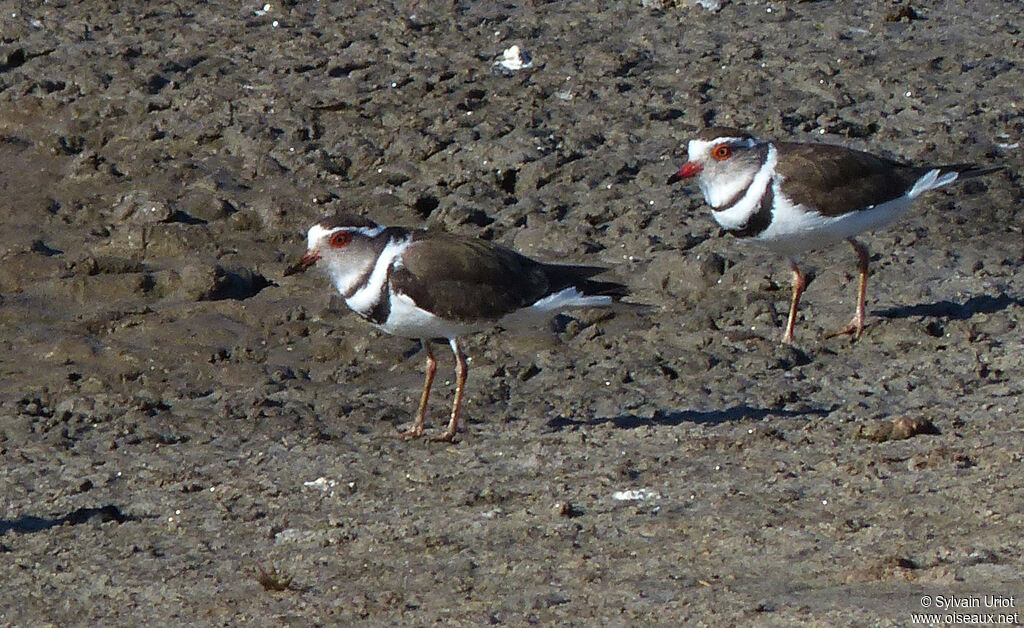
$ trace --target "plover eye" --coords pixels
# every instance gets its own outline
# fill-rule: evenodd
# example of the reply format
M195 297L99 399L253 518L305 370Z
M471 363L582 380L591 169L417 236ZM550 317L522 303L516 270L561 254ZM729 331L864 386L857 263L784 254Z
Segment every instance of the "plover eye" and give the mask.
M351 234L347 231L338 231L332 234L329 242L331 247L336 248L342 248L348 245L351 240Z
M720 144L714 148L712 152L712 156L715 160L720 161L727 159L732 156L732 151L730 147L726 144Z

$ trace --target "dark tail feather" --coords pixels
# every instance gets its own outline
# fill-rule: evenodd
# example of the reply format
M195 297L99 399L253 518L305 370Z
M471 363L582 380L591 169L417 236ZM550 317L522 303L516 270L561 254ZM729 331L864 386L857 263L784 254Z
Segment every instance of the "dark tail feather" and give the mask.
M593 280L589 278L609 270L607 268L595 266L588 266L545 264L544 269L550 284L549 288L550 292L557 292L571 286L577 287L584 295L622 297L627 296L630 292L627 286L619 283Z
M607 271L607 267L580 265L549 264L545 263L544 265L547 276L552 282L564 284L566 286L580 281Z
M958 172L958 180L967 179L985 175L1005 169L1006 166L1001 165L990 167L980 167L975 164L950 164L936 167L940 170L940 175L950 172Z
M629 295L630 291L628 287L623 284L613 282L597 281L588 279L576 286L587 296L610 296L614 298L621 298Z

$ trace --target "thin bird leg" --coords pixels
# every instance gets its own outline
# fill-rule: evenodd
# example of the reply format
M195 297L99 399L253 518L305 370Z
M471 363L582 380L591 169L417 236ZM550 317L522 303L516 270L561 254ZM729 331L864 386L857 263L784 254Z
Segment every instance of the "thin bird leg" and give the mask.
M406 440L418 438L423 434L425 425L426 413L430 391L434 378L436 370L436 362L428 339L422 339L421 343L426 355L426 368L424 385L418 410L415 422L411 428L398 434L398 437Z
M799 302L801 296L806 286L805 278L799 269L794 259L790 259L790 263L793 275L792 278L792 296L791 307L784 335L781 341L786 344L794 344L794 330Z
M865 317L866 286L868 277L869 261L869 253L867 247L861 244L852 238L847 239L857 254L859 277L857 305L855 315L848 325L827 335L826 337L847 334L853 334L855 340L860 338L864 329Z
M458 344L457 339L450 339L450 345L456 360L456 372L457 378L451 417L447 430L442 434L432 439L438 442L452 442L456 434L460 415L463 395L468 372L468 364L465 356Z

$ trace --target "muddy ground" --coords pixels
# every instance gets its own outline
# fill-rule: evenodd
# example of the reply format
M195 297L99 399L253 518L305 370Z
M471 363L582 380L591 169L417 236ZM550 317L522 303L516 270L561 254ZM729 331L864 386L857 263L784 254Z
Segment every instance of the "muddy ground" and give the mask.
M685 2L555 3L254 3L3 2L0 24L0 183L4 218L0 238L0 491L1 625L618 625L909 625L914 611L942 611L969 596L1016 596L1000 608L992 597L974 611L1022 614L1024 288L1020 182L1024 5L993 0L926 2L727 2L718 13ZM495 240L540 258L608 265L649 312L575 312L537 335L485 334L469 339L468 422L456 445L395 440L412 418L423 370L415 342L384 336L348 312L320 275L282 276L318 216L350 208L386 223L433 227ZM859 342L823 337L853 314L855 258L846 245L804 256L814 272L792 349L778 343L788 304L788 266L777 257L721 234L696 191L663 182L683 162L685 139L706 123L733 124L785 139L822 139L916 161L1003 163L1008 171L929 194L901 223L863 239L873 250L868 329ZM451 358L442 349L431 430L441 426L451 398ZM532 54L533 67L505 72L494 63L514 43Z

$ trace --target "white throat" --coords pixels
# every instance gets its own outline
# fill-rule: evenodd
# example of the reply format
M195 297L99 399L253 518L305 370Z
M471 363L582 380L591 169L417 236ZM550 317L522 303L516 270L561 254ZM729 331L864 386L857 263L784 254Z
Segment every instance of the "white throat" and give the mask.
M700 181L700 186L707 202L714 208L721 207L734 200L738 195L743 194L732 206L722 210L712 212L713 217L722 227L732 230L741 229L746 226L751 216L759 210L762 198L772 181L777 161L777 149L770 143L765 160L752 177L733 178L726 180L709 181L702 177Z
M364 315L369 313L378 302L381 297L390 267L401 263L401 254L409 246L410 238L389 241L377 259L369 276L362 287L358 287L351 297L346 299L346 303L351 309ZM361 272L351 273L346 277L347 287L343 289L340 281L342 277L334 276L337 288L344 294L348 294L351 289L355 288L353 282L358 281L365 271L365 267Z
M349 294L356 290L359 286L360 281L365 277L368 266L377 261L370 259L366 265L360 266L355 266L343 264L339 261L329 262L325 265L325 269L335 287L341 295Z

